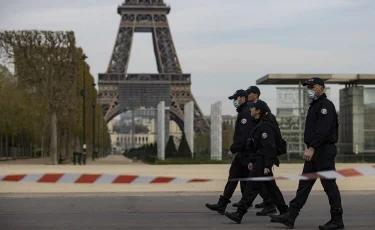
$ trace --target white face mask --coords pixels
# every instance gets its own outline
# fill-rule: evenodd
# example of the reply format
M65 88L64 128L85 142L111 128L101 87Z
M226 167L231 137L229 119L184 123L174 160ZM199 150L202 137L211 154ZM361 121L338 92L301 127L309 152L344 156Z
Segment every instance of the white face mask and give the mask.
M238 108L241 104L237 101L239 100L233 100L233 104L235 108Z
M314 99L315 97L315 91L313 90L308 90L308 96L310 99Z

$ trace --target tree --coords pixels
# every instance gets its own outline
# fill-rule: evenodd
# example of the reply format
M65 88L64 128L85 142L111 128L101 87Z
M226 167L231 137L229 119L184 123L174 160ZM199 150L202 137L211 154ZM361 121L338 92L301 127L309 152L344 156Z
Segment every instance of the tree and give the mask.
M178 157L181 158L190 158L192 157L192 153L189 146L186 138L185 133L183 133L182 137L178 150Z
M0 157L11 158L31 156L32 154L31 149L35 147L42 130L35 127L35 124L41 123L45 120L45 116L39 116L41 109L43 106L43 101L38 101L38 98L34 98L36 94L21 87L20 86L18 78L11 73L5 66L0 65L0 143ZM9 147L23 147L20 149L15 153L10 151ZM28 152L24 151L27 147Z
M80 152L82 146L80 142L82 135L82 112L83 102L82 91L85 81L86 109L86 114L85 118L87 127L85 132L88 150L92 149L93 142L92 137L95 135L95 145L100 147L102 156L110 149L111 143L103 112L99 103L93 104L97 99L97 92L93 86L94 80L93 76L89 73L90 69L88 64L82 60L83 49L75 47L75 40L73 32L33 31L6 31L0 33L0 57L3 62L14 69L13 76L6 67L0 65L0 143L6 147L6 153L8 158L8 146L23 146L30 145L29 149L33 148L35 152L41 152L41 156L44 156L44 149L47 149L53 163L57 164L57 152L67 159L73 151ZM93 132L93 113L95 109L95 134Z
M57 113L64 110L65 102L71 98L71 89L74 89L74 85L76 78L76 72L77 60L75 42L75 37L73 32L34 31L6 31L0 33L0 48L4 57L12 61L15 67L15 72L20 82L21 86L30 91L34 91L40 93L47 105L47 111L50 117L51 130L50 153L51 159L53 164L57 164L57 126L58 122L57 117Z
M165 154L165 158L172 158L177 154L177 150L172 136L170 136L166 145Z

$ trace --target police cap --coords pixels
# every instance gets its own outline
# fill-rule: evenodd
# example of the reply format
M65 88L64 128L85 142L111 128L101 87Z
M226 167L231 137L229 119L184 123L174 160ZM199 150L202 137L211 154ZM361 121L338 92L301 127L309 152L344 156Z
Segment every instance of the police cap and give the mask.
M320 85L324 87L325 87L324 81L321 78L315 77L313 78L312 78L308 80L303 83L303 86L312 85L316 85L314 84Z
M261 100L256 101L258 102L253 103L253 107L256 109L260 110L262 112L260 113L264 113L268 112L269 109L267 103Z
M260 89L256 86L251 86L246 90L247 94L251 93L255 93L259 95L260 95Z
M237 99L238 96L245 97L247 97L247 94L245 90L239 89L241 90L237 90L234 94L234 95L228 97L230 100Z

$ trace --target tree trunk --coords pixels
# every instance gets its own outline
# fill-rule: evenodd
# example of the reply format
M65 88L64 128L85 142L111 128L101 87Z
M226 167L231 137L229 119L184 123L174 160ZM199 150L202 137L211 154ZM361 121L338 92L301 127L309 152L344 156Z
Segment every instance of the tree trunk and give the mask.
M66 149L65 156L66 154L66 159L69 160L71 159L73 150L72 147L72 138L71 138L72 136L70 132L66 129L65 132L66 130L66 139L65 146L66 144Z
M45 151L46 150L45 145L46 137L45 139L46 133L46 126L44 121L42 127L41 144L41 153L40 157L43 158L46 156Z
M20 149L21 151L20 152L21 158L25 158L24 148L24 144L23 135L21 135L21 136L18 142L19 142Z
M14 152L14 136L12 133L12 138L11 153L11 157L12 159L17 158L13 155L15 155Z
M8 159L9 153L9 146L8 139L8 135L5 136L6 142L5 140L6 154L6 159Z
M66 136L66 140L65 145L66 145L66 149L65 156L66 154L66 159L70 160L71 158L70 154L71 150L71 136L69 131L67 130Z
M36 133L35 129L36 131L35 125L36 127L36 123L34 123L33 126L33 139L31 147L31 153L34 159L35 157L36 159L36 147L37 149L36 145L37 141L36 135L37 137Z
M45 153L45 157L49 157L51 156L50 151L51 153L50 146L51 148L50 144L51 140L50 141L51 137L49 136L45 136L45 142L44 140L45 147L44 145ZM51 135L50 133L49 135Z
M29 151L29 155L31 158L35 158L33 151L33 144L31 141L29 144L29 149L28 153Z
M3 134L1 130L0 133L0 159L4 158L3 157L3 151L4 153L3 148Z
M80 140L78 136L75 136L75 140L74 151L77 152L81 152L81 147Z
M59 142L60 144L59 143L60 154L61 154L63 159L67 159L66 150L67 149L66 142L67 137L66 132L66 128L63 128L62 130L62 134L61 138Z
M58 157L57 150L57 117L56 112L52 112L51 115L51 132L50 149L50 158L52 162L53 165L57 165L57 155Z
M61 132L59 126L57 121L56 124L56 156L57 162L61 153L60 148L61 136ZM57 115L56 118L57 120Z
M41 156L39 157L43 158L45 156L44 151L44 146L45 138L44 134L43 134L40 139L41 139Z

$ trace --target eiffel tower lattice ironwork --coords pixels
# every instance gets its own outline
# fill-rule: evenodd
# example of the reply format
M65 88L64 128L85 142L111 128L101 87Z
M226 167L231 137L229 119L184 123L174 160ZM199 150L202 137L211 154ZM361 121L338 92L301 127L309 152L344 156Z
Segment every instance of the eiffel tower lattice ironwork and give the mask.
M165 4L163 0L125 0L122 5L118 5L118 13L121 17L118 33L108 67L106 73L99 75L99 100L105 114L105 119L108 122L120 113L141 107L150 108L156 108L159 101L165 101L166 106L170 105L169 115L166 116L166 120L174 120L183 131L184 123L184 105L193 100L195 105L194 118L194 128L196 133L204 133L209 132L209 124L205 119L196 101L191 92L191 75L183 73L173 41L167 17L171 9L169 5ZM152 33L153 45L158 69L158 73L153 74L127 73L133 37L135 32L148 32ZM165 122L169 132L169 122Z

